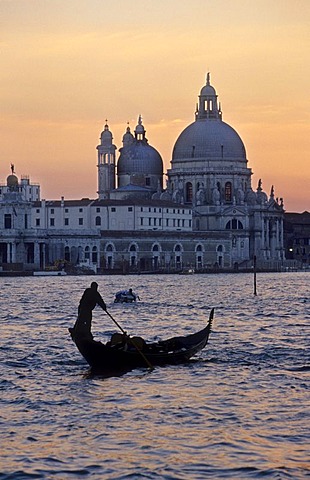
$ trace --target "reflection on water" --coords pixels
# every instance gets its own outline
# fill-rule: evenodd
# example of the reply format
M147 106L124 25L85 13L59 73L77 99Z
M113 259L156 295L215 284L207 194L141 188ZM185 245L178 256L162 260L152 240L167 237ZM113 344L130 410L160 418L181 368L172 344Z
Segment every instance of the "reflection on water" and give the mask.
M259 274L257 278L258 296L253 296L253 278L250 274L225 275L153 276L96 277L101 292L112 315L127 332L158 340L199 330L206 323L211 308L215 306L215 320L208 346L187 365L158 368L151 372L146 369L135 370L123 376L106 379L89 375L87 366L71 341L66 329L75 322L78 300L93 277L1 278L0 409L1 444L0 457L0 479L49 478L82 478L102 479L138 478L167 479L241 478L302 479L310 475L308 418L309 392L309 273L284 273L280 274ZM94 313L93 327L96 338L104 340L117 328L99 307ZM115 291L132 286L142 300L134 305L113 303Z

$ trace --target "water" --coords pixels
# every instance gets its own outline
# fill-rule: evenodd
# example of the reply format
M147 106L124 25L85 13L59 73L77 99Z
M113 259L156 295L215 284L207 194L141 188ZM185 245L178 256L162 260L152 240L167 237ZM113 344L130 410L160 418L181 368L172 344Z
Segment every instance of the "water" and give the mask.
M309 273L265 274L257 276L257 296L253 296L253 279L250 274L224 275L191 275L96 277L101 292L108 305L109 311L128 333L141 335L149 339L158 339L197 331L205 325L211 308L215 307L214 325L207 348L187 365L158 368L151 372L146 369L137 369L121 377L105 379L89 375L89 369L70 339L66 328L74 323L79 297L94 277L1 278L0 407L0 479L206 479L304 479L310 476L309 445L310 364L309 349ZM93 329L97 339L104 340L117 329L100 308L94 311ZM113 304L114 292L131 286L142 299L137 305Z

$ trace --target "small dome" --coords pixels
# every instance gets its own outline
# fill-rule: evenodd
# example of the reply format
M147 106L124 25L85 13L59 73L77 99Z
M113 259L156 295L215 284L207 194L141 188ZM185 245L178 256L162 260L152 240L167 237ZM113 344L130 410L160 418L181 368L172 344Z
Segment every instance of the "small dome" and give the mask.
M216 97L216 93L215 89L210 83L210 73L208 73L207 76L206 81L206 85L201 89L200 96L212 96Z
M122 174L137 173L161 175L163 174L163 161L156 149L144 142L140 141L135 141L134 143L120 149L121 154L118 161L117 168L118 175Z
M111 131L110 133L109 128L107 124L106 124L103 131L102 132L100 138L102 146L103 145L108 145L112 144L113 137Z
M18 179L16 175L12 174L7 177L7 186L12 188L13 187L19 186L18 185Z
M216 92L213 86L209 85L205 85L201 90L200 95L203 96L216 96Z
M123 136L123 139L122 139L124 147L133 143L134 139L134 138L130 130L130 129L129 125L126 130L126 132Z

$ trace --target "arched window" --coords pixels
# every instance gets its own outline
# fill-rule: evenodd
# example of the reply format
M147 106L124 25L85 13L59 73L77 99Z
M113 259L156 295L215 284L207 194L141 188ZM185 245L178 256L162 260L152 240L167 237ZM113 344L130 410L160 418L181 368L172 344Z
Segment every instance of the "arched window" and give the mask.
M115 249L113 244L109 243L106 247L105 249L106 253L106 267L109 269L113 269L114 267L114 255Z
M89 260L90 258L90 248L91 247L87 246L85 248L85 260Z
M182 254L183 248L182 250L182 245L178 244L176 244L174 248L175 260L175 267L178 269L182 268Z
M223 255L224 249L223 245L218 245L217 250L217 262L219 267L222 267L223 265Z
M154 244L152 247L152 265L154 270L156 270L159 268L160 264L160 255L161 249L159 244Z
M97 248L95 245L92 249L92 263L97 263L98 259L98 253Z
M199 270L203 268L203 252L204 250L202 244L198 244L195 249L196 255L196 269Z
M66 246L64 252L64 259L69 262L71 261L70 254L70 247L68 246Z
M225 185L225 201L227 202L231 202L232 200L232 186L231 182L226 182Z
M137 264L138 258L137 254L138 248L136 244L132 243L129 247L130 259L130 265L131 267L135 267Z
M186 185L186 201L187 203L191 203L192 201L193 196L193 192L192 183L191 182L187 182Z
M242 230L244 228L242 223L241 221L234 218L234 219L231 220L227 222L226 227L226 229L238 230Z
M96 216L95 221L95 225L97 226L101 226L101 217L100 216Z

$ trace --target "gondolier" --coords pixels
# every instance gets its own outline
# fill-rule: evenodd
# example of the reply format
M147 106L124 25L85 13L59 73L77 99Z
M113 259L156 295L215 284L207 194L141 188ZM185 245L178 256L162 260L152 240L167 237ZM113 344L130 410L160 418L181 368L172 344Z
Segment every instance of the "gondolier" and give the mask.
M92 340L93 336L91 332L92 320L92 312L94 308L98 305L106 312L106 305L103 299L98 291L98 285L96 282L92 282L89 288L86 289L83 294L79 303L78 310L78 317L75 323L72 333Z

